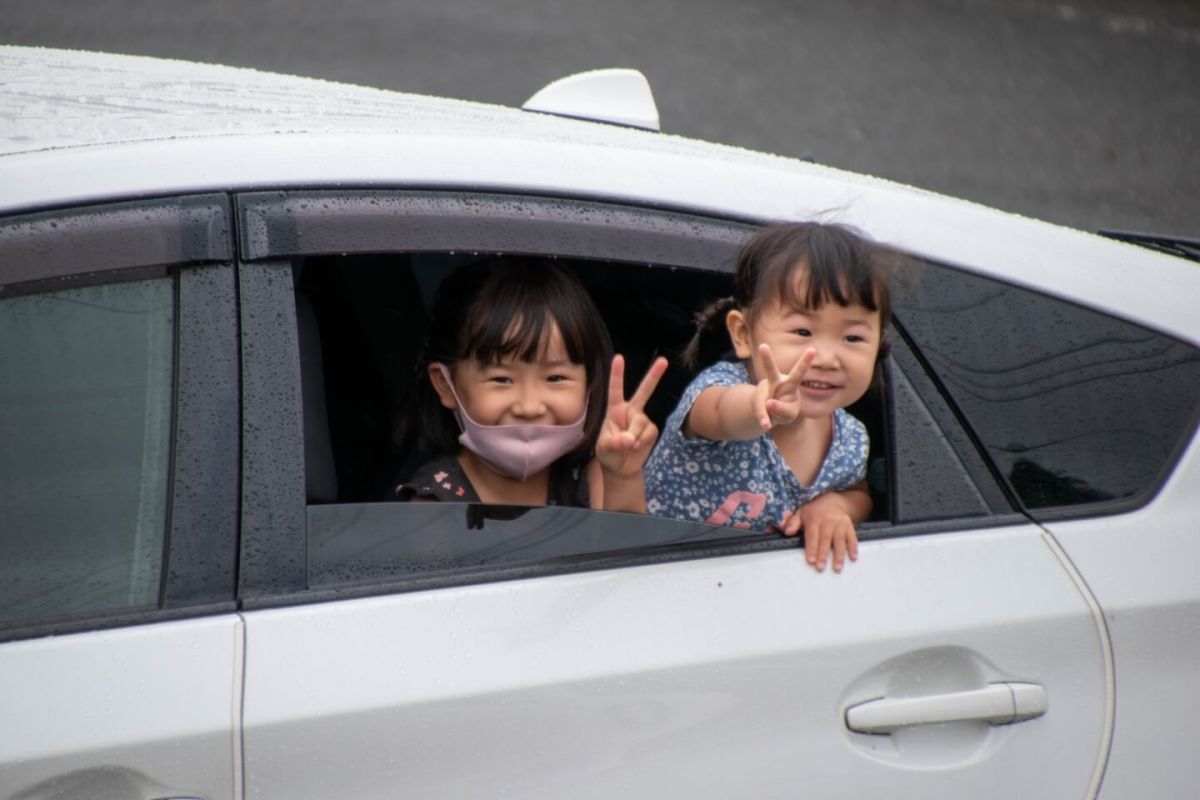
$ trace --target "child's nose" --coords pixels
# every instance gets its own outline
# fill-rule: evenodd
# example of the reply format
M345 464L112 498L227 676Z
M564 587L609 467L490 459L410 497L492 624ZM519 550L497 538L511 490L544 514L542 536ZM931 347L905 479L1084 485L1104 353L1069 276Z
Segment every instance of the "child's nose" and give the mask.
M522 390L513 406L512 410L515 416L532 418L541 416L546 412L546 407L539 393L530 387L526 387Z
M837 360L836 348L827 343L822 343L818 342L813 344L812 349L816 352L810 366L821 368L828 368L836 366Z

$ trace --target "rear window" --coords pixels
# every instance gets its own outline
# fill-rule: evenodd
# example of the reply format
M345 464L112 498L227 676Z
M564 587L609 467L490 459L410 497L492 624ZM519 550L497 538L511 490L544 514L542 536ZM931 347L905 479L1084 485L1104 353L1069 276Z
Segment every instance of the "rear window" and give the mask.
M1026 509L1046 509L1145 499L1156 489L1195 427L1200 390L1200 350L1130 322L1038 293L938 265L927 265L918 281L898 294L895 315Z

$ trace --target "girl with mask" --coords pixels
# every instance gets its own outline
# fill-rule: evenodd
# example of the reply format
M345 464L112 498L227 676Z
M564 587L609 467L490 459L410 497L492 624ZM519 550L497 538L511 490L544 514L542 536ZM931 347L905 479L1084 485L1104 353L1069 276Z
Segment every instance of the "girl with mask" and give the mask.
M466 266L447 277L437 291L411 410L405 416L403 442L415 443L424 463L393 492L401 500L432 500L519 505L562 505L645 512L645 495L642 468L657 437L657 429L642 410L666 368L666 359L657 358L631 399L623 396L624 360L613 354L606 327L586 291L570 274L550 263L533 259L499 258Z

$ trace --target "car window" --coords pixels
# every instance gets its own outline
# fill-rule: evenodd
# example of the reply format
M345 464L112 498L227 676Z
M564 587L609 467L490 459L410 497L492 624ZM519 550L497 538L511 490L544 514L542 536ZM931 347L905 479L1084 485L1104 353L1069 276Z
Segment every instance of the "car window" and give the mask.
M296 261L295 276L304 409L309 584L318 587L556 560L585 554L727 539L739 535L732 529L626 514L608 514L573 508L527 509L466 504L394 503L394 488L420 466L411 442L396 438L399 420L412 389L432 298L440 281L457 267L486 255L425 252L312 258ZM692 308L730 291L728 274L672 270L591 259L561 258L556 262L580 278L610 325L616 350L627 355L631 385L657 354L676 355L686 346ZM689 376L678 367L660 386L647 410L660 426L673 408Z
M895 317L1026 509L1087 508L1118 501L1133 502L1152 494L1193 429L1200 392L1200 350L1140 326L1039 293L936 264L928 264L917 281L897 296Z
M626 364L628 393L657 354L673 362L646 410L661 429L692 376L678 359L694 331L694 313L708 302L730 295L735 256L751 225L672 212L558 199L428 192L307 192L248 194L238 197L243 387L243 495L259 501L242 507L240 594L244 607L273 604L280 595L398 581L419 587L677 558L798 546L800 540L642 515L558 507L523 509L466 504L396 503L394 489L425 461L410 442L396 440L397 424L412 390L434 293L441 279L465 262L498 256L550 258L577 277L594 299ZM1014 511L975 446L903 341L897 343L908 362L889 364L893 377L849 409L867 426L871 444L867 474L875 502L873 519L859 528L862 539L1002 523ZM890 457L899 442L920 459Z
M413 443L395 438L413 383L433 295L442 278L464 263L494 255L445 251L322 256L292 259L303 407L308 587L319 588L554 563L601 554L642 554L670 546L681 552L732 540L786 543L724 527L645 516L556 507L529 509L462 504L395 503L393 491L423 460L413 453ZM979 524L1011 510L965 437L955 434L951 415L926 406L937 389L930 389L903 342L896 343L905 365L894 364L886 384L895 388L873 390L850 410L866 424L872 440L867 480L876 499L874 521L863 529L864 539L883 534L887 523L965 518ZM694 310L732 291L728 272L561 256L555 262L580 278L610 326L615 348L629 358L631 384L658 353L674 362L647 409L661 428L692 376L677 360L692 335ZM893 440L921 457L905 459L892 475L886 451ZM918 375L915 386L902 369Z
M28 294L0 300L0 515L4 528L0 541L0 623L27 622L84 612L151 606L158 600L166 525L174 378L174 280L167 277Z

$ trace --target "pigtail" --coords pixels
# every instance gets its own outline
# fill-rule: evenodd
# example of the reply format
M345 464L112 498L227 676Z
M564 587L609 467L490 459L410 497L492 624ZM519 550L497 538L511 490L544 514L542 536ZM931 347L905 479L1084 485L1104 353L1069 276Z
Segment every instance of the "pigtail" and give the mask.
M731 296L712 301L695 314L694 321L696 330L683 353L681 360L684 366L694 372L706 363L716 360L729 349L729 342L724 323L727 313L737 307L735 299Z

